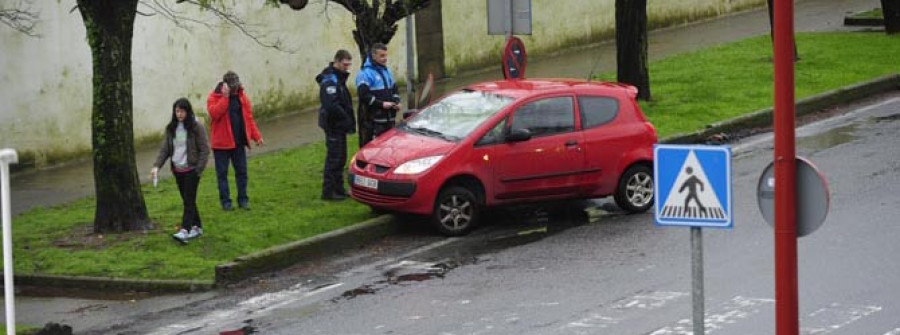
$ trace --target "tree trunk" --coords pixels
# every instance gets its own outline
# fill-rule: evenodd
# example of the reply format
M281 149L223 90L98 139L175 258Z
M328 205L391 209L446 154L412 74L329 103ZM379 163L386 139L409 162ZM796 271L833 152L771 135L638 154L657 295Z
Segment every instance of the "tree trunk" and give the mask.
M138 0L77 0L78 7L81 12L92 54L93 72L92 133L94 180L96 195L96 207L93 230L97 233L152 229L142 194L136 168L133 138L133 122L131 58L133 30Z
M648 65L648 43L646 5L648 0L616 0L615 4L616 10L617 74L618 82L630 84L638 88L638 99L645 100L651 99Z
M900 33L900 1L896 0L881 0L883 14L885 26L885 30L887 34L893 34Z
M770 26L770 37L774 44L774 0L767 0L767 4L768 14ZM796 41L794 41L794 61L795 63L799 61L799 55L797 49Z

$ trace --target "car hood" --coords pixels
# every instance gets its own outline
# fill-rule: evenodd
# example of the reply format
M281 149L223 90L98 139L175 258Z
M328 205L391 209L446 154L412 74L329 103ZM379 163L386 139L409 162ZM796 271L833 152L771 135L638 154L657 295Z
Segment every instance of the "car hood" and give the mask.
M405 132L394 129L370 142L357 153L357 159L383 166L394 167L413 159L445 154L458 144L436 138L415 134Z

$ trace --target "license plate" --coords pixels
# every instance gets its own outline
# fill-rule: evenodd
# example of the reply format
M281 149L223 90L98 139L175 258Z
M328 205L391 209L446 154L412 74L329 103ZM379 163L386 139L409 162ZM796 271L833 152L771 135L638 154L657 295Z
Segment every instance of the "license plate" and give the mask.
M364 187L366 188L377 189L378 185L378 180L375 179L356 175L358 176L354 176L354 184L358 186Z

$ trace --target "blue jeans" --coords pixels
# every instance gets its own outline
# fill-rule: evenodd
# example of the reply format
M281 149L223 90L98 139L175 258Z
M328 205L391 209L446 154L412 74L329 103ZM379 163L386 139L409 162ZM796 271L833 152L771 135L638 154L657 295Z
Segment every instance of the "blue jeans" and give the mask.
M228 181L228 168L229 162L233 165L235 172L235 176L238 196L237 200L239 204L247 204L249 201L246 190L247 188L247 165L246 150L244 146L240 146L235 149L229 150L213 150L214 156L220 202L223 206L231 204L230 192Z

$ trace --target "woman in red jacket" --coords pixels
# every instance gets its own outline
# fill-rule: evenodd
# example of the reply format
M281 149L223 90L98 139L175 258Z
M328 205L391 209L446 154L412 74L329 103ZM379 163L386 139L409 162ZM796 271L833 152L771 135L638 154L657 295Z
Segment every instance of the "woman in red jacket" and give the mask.
M238 76L234 71L228 71L223 77L223 79L209 95L207 102L207 109L211 119L211 144L214 155L220 202L223 209L227 211L233 209L228 182L228 164L232 164L235 170L235 176L238 195L236 200L241 209L249 209L249 199L246 192L247 184L247 167L246 150L250 150L250 141L255 142L259 146L264 145L264 141L253 118L251 104L245 93Z

